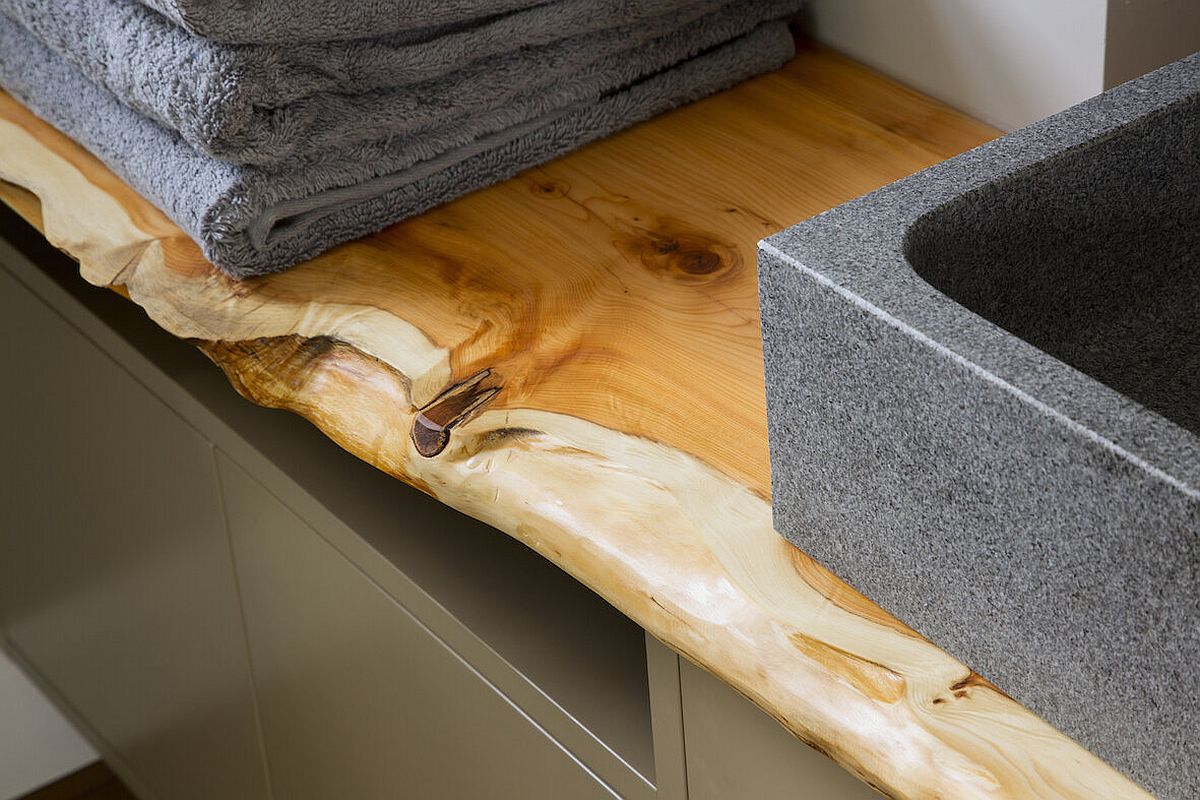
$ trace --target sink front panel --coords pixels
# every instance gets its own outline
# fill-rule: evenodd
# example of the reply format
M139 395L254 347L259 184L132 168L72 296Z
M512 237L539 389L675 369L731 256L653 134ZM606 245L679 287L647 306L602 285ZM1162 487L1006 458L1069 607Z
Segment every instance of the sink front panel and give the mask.
M1192 798L1200 781L1200 362L1200 123L1199 54L782 232L760 244L759 263L775 524L781 534L1022 703L1166 800Z

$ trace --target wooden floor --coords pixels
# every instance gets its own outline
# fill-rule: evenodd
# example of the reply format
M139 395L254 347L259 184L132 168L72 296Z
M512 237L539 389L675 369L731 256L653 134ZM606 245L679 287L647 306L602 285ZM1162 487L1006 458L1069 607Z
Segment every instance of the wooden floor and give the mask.
M112 772L103 762L96 762L24 796L21 800L135 800L135 796Z

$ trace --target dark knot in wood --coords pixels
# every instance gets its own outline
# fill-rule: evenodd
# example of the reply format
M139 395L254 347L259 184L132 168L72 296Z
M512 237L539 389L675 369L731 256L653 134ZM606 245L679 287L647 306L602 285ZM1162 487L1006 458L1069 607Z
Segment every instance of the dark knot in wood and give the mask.
M704 275L712 273L721 267L722 261L718 254L709 250L689 250L681 253L677 260L679 268L688 274L697 275Z
M564 197L570 192L570 185L561 181L548 179L544 180L539 179L535 179L531 182L530 189L534 195L548 199L556 199Z
M687 283L711 283L737 272L739 257L736 250L713 238L689 231L664 228L656 231L640 231L638 235L619 243L623 248L635 252L643 265L652 272Z
M410 435L416 449L423 457L432 458L443 452L449 443L452 429L462 424L476 414L501 390L501 386L487 380L492 374L490 369L484 369L465 380L450 386L418 411L413 422Z

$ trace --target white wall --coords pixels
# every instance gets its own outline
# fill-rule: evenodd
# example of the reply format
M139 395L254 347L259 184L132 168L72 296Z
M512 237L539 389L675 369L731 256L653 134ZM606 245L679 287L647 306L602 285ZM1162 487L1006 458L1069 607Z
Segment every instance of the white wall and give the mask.
M1196 51L1200 50L1200 0L1108 0L1105 70L1105 88L1110 88Z
M1107 0L812 0L809 15L816 38L914 87L1001 129L1011 130L1056 112L1103 90Z
M31 790L87 765L98 758L96 753L4 654L0 651L0 798L7 800L21 796Z

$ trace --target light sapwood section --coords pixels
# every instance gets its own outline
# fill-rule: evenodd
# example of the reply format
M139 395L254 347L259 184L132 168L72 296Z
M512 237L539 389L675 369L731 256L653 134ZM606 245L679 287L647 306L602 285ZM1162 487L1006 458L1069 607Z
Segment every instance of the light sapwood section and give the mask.
M95 160L6 97L0 97L0 177L36 193L46 236L79 259L86 279L125 292L169 332L196 340L247 398L303 414L342 446L374 465L523 541L591 587L658 637L756 702L796 735L894 797L1146 797L1139 788L797 551L772 530L754 244L767 234L990 138L997 133L824 50L805 50L788 67L327 254L281 275L235 285L204 262L190 241ZM36 220L28 195L8 187L14 206Z

